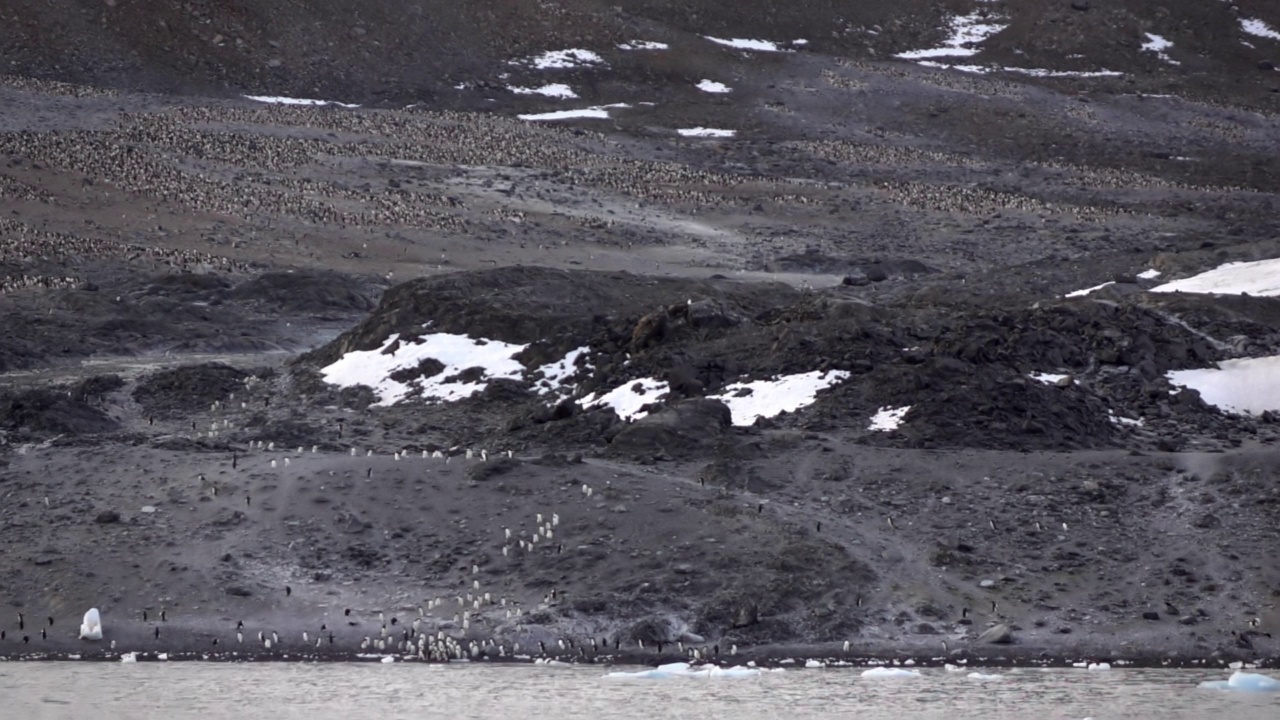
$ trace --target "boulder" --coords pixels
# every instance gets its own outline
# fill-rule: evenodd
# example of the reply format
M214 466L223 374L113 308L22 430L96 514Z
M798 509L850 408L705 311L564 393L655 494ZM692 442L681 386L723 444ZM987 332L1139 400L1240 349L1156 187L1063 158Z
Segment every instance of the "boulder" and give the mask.
M984 644L1012 644L1014 640L1013 632L1008 625L1002 623L994 626L986 630L977 638L977 642Z

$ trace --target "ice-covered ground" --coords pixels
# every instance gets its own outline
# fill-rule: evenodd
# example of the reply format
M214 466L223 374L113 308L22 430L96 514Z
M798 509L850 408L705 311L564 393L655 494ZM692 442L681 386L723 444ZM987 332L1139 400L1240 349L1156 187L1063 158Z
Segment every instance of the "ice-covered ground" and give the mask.
M1168 56L1166 51L1173 47L1173 43L1161 36L1150 33L1144 33L1147 40L1140 48L1144 51L1156 53L1160 59L1170 64L1179 65L1180 62L1173 60Z
M815 402L817 393L846 379L849 375L847 371L812 372L782 376L774 380L762 380L729 384L723 392L711 397L721 400L730 408L735 426L750 426L760 417L773 417L782 412L792 412ZM749 394L742 393L749 390Z
M726 39L709 36L703 36L708 40L714 43L737 49L771 52L786 52L778 44L771 41L757 39L739 38Z
M949 27L951 33L941 47L903 52L894 56L898 58L916 60L938 57L958 57L975 55L979 50L975 46L1004 30L1008 24L996 21L988 14L976 12L967 15L954 17Z
M669 45L665 43L653 41L648 41L634 40L627 43L620 43L617 47L622 50L665 50L669 49Z
M579 96L568 85L561 83L553 83L534 88L512 86L507 89L516 94L526 95L530 95L534 94L549 97L564 99L574 99Z
M1179 292L1217 294L1247 294L1259 296L1280 296L1280 258L1248 262L1236 262L1225 264L1207 272L1191 277L1166 283L1151 289L1151 292Z
M703 78L697 85L698 89L708 93L727 93L731 92L731 88L722 83Z
M732 137L736 134L736 130L726 129L720 129L699 127L689 128L677 129L678 134L685 137L719 137L723 138Z
M569 352L561 360L543 365L540 369L544 377L536 383L538 393L545 394L553 393L565 390L569 380L578 370L577 363L579 358L590 352L588 347L580 347Z
M559 69L604 64L604 60L598 53L583 49L565 49L567 50L548 51L532 57L510 61L513 65L528 65L538 69Z
M1228 360L1218 363L1219 368L1172 371L1167 376L1171 384L1192 388L1198 391L1205 402L1212 404L1225 411L1239 413L1260 413L1268 410L1280 411L1280 356L1257 358Z
M905 416L910 410L912 406L905 406L896 408L888 407L882 407L871 417L868 429L874 431L887 431L896 430L901 424Z
M361 105L355 104L351 104L334 101L300 98L296 98L276 96L264 96L244 95L245 98L258 102L270 104L296 105L307 106L321 106L332 105L345 108L357 108Z
M643 378L601 394L593 393L583 398L580 402L584 408L603 406L611 406L622 420L627 421L639 419L648 413L641 409L646 404L658 401L668 393L669 386L667 382L653 378Z

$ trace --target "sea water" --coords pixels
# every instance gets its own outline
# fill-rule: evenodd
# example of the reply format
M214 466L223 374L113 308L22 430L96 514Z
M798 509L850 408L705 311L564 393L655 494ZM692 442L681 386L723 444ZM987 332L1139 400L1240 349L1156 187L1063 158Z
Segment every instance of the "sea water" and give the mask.
M57 719L231 719L422 718L475 719L710 720L800 720L804 718L1035 720L1096 718L1277 720L1280 716L1280 693L1241 693L1198 688L1200 682L1226 679L1227 671L976 669L954 672L924 668L917 677L864 677L859 668L791 669L749 676L736 674L626 678L606 673L644 669L596 666L487 666L476 664L359 663L355 664L142 662L136 663L72 662L46 663L0 663L0 717L26 720Z

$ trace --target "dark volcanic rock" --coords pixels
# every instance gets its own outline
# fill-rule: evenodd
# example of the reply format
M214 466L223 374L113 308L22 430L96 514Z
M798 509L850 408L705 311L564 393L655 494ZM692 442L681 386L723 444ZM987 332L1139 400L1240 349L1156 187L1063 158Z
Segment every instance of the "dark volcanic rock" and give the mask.
M63 433L72 435L101 433L115 430L118 424L103 412L74 397L72 392L45 389L36 389L9 395L0 395L0 428L10 431L25 431L44 434Z
M682 401L634 422L617 434L609 448L613 452L635 456L650 457L665 455L681 457L712 451L731 437L732 416L728 407L720 400L700 399Z
M206 363L159 371L146 377L139 382L133 393L134 399L149 413L165 414L206 410L215 402L226 400L231 394L243 388L244 379L250 375L243 371L221 363Z

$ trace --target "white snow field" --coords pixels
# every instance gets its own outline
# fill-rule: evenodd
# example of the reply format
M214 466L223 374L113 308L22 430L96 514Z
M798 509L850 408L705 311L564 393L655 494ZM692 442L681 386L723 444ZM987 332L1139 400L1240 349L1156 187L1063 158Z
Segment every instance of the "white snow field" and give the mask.
M613 108L627 108L631 106L623 102L614 104L577 109L545 112L541 113L521 114L516 117L528 121L553 121L571 119L606 119L610 117L609 110Z
M1161 36L1150 33L1144 33L1147 40L1141 47L1143 51L1156 53L1161 60L1174 65L1180 65L1180 62L1173 60L1167 55L1166 51L1173 47L1173 43Z
M1254 19L1244 19L1239 19L1241 28L1245 33L1263 38L1280 41L1280 33L1275 30L1262 20Z
M634 40L627 43L619 44L617 47L622 50L632 51L633 50L665 50L669 49L669 45L665 43L653 41L648 41Z
M909 51L896 54L898 58L915 60L938 57L958 57L975 55L979 50L975 46L1004 30L1008 24L993 22L990 16L984 17L979 11L967 15L954 17L949 27L951 34L943 43L941 47L928 49Z
M1151 289L1150 292L1177 292L1219 294L1247 294L1261 296L1280 296L1280 259L1270 259L1257 261L1228 263L1201 274L1191 277L1166 283Z
M270 104L275 104L309 106L321 106L332 105L345 108L357 108L361 105L355 104L351 104L334 101L300 98L295 98L276 96L264 96L244 95L245 98L253 101Z
M1268 410L1280 411L1280 356L1226 360L1218 363L1218 368L1172 371L1167 374L1170 383L1197 390L1204 401L1228 412L1239 413L1261 413Z
M1280 680L1262 674L1245 672L1237 670L1225 681L1205 681L1200 683L1199 688L1229 691L1246 692L1280 692Z
M871 417L868 429L874 431L889 431L896 430L901 424L905 416L912 406L897 407L899 408L885 407L881 407L876 414Z
M687 678L725 679L740 679L757 677L767 671L760 669L740 666L724 668L712 665L692 666L688 663L679 662L661 665L652 669L632 672L618 671L608 673L603 677L614 679L664 679Z
M334 363L320 370L326 382L345 387L364 385L373 389L380 399L378 404L384 406L396 403L418 390L423 398L441 401L453 401L468 397L486 388L489 379L504 378L516 379L522 376L525 368L513 357L527 346L491 340L477 340L466 336L447 333L426 334L416 340L401 342L399 334L392 334L383 346L377 350L349 352ZM389 377L397 370L414 368L427 359L437 360L445 366L442 371L429 378L418 378L404 384ZM476 381L445 381L450 377L475 366L483 369L483 378Z
M730 92L733 89L722 83L707 79L703 79L695 86L700 90L704 92L721 94Z
M733 137L737 131L730 129L720 129L700 127L691 128L677 129L678 134L685 137L713 137L724 138Z
M921 671L915 670L911 670L899 668L876 667L865 670L861 673L861 677L871 679L899 679L918 678L922 677Z
M668 382L653 378L644 378L624 385L602 394L593 393L583 398L580 403L585 409L605 405L613 408L622 420L629 421L644 417L647 413L641 410L642 406L660 399L668 393L669 387Z
M771 41L757 39L739 38L726 39L709 36L703 36L708 40L717 44L737 49L768 52L787 52L777 44Z
M728 406L732 414L733 424L739 426L750 426L760 417L771 418L783 412L793 412L814 403L818 392L841 382L849 377L848 371L833 371L825 372L815 370L807 373L781 376L774 380L761 380L729 384L722 393L709 397L720 400ZM750 394L740 395L742 390L750 390Z
M79 637L86 640L99 641L103 639L103 635L99 610L96 608L91 608L83 616Z
M541 394L547 394L565 391L568 387L568 381L578 370L576 365L578 358L590 352L588 347L580 347L569 352L561 360L543 365L539 369L543 374L543 378L536 383L537 390Z
M553 83L534 88L512 86L507 89L516 94L527 95L531 95L535 94L547 97L565 99L575 99L579 97L568 85L561 83Z
M603 58L598 54L592 51L583 49L567 49L565 50L549 51L528 58L509 61L514 65L529 65L537 69L560 69L604 64Z

